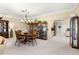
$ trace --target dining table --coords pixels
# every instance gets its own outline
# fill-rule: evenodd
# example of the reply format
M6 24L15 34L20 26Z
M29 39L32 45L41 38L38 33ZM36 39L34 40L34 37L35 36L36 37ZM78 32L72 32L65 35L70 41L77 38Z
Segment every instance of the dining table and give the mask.
M24 38L25 45L28 41L32 40L33 37L31 33L24 33L25 39Z

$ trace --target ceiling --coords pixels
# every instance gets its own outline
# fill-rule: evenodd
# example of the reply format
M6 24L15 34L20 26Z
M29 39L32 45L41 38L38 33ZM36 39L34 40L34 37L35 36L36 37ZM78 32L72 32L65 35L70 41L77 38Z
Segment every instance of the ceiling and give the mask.
M21 11L27 9L27 10L29 13L29 15L34 16L43 15L41 14L52 13L50 12L54 13L52 12L57 12L70 9L74 7L75 4L73 3L0 3L0 14L2 14L16 17L22 18L24 15L25 14Z

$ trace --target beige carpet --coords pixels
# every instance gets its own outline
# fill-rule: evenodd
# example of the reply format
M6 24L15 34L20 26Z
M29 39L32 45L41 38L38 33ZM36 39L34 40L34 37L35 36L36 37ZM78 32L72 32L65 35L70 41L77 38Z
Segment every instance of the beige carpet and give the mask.
M69 38L67 38L63 36L54 36L56 37L52 37L52 38L47 40L43 40L37 39L37 44L38 42L37 46L36 43L34 47L30 44L31 45L26 44L26 45L21 44L21 46L19 47L14 45L15 40L13 39L9 39L7 46L7 48L5 50L4 54L15 55L68 55L66 54L70 55L74 55L79 54L79 50L78 49L74 49L70 47L69 42Z

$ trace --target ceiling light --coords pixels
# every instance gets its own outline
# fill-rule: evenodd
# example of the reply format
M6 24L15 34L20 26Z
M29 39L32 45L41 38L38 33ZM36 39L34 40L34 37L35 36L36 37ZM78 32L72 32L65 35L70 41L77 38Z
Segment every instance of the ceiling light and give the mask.
M28 13L27 9L23 10L22 9L22 13L24 13L24 15L23 20L20 21L24 22L22 21L26 22L30 19L29 16L29 11Z

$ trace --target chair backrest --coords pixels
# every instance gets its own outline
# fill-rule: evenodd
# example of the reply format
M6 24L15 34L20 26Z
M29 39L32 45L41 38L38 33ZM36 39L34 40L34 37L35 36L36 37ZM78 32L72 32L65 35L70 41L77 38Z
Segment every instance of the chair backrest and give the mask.
M33 31L32 34L33 38L36 38L37 36L37 31Z
M15 31L16 37L18 40L19 38L19 37L21 34L21 30L17 30L19 31Z

